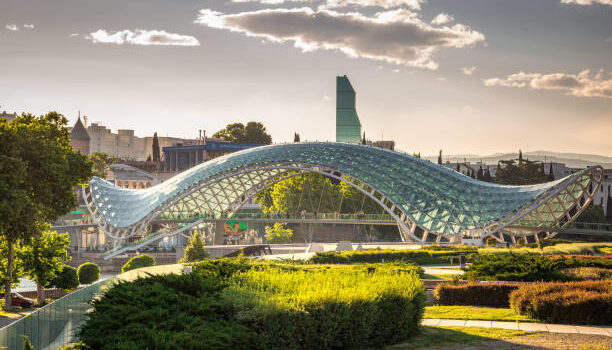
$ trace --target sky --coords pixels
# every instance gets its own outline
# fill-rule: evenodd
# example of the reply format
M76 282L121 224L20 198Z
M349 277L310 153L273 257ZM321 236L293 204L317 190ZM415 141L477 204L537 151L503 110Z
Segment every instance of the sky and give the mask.
M73 124L79 111L91 122L99 122L113 129L134 129L137 136L158 135L195 138L201 128L210 135L230 122L262 121L276 142L290 142L297 131L303 140L335 140L335 76L347 75L357 92L357 110L367 139L395 140L398 149L426 154L488 154L498 152L547 150L612 156L612 0L219 0L131 0L0 0L0 111L42 113L52 110L65 114Z

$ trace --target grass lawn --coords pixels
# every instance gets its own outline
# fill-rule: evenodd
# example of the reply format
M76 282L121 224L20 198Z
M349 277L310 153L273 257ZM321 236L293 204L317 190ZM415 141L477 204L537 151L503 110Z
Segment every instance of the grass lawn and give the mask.
M498 329L490 329L474 327L450 327L446 328L438 327L430 327L426 326L420 335L410 339L408 342L387 347L388 350L406 350L428 348L428 347L470 343L494 339L508 339L530 334L534 334L534 332L528 332L516 330Z
M512 309L469 306L458 306L454 305L450 306L434 306L425 306L424 318L454 319L475 320L513 321L530 322L538 322L525 316L516 314Z

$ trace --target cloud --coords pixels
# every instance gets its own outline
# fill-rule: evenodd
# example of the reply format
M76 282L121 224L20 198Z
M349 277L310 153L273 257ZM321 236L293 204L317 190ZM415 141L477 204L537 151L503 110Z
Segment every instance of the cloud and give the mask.
M415 10L420 10L422 4L428 0L232 0L233 2L238 3L253 2L271 5L278 5L288 3L300 3L319 4L321 8L338 8L351 6L368 7L379 7L387 9L391 8L404 7Z
M79 33L72 33L68 36L71 38L79 36Z
M431 22L431 24L436 25L442 25L453 21L454 19L455 18L451 15L444 13L439 13Z
M19 29L17 25L15 24L7 24L6 23L5 28L11 31L18 31Z
M147 46L152 45L179 46L200 46L199 42L195 37L177 34L173 33L169 33L163 30L145 30L137 29L133 31L129 30L124 30L113 33L108 32L105 30L101 29L91 34L86 38L94 43L102 43L122 45L124 44L141 45Z
M612 5L612 0L561 0L562 5L563 4L567 4L586 5L600 4L605 5Z
M566 91L568 95L579 97L593 97L612 98L612 78L606 79L603 78L603 69L591 77L590 70L585 70L577 74L555 73L550 74L528 73L521 72L509 75L505 78L492 78L483 80L485 86L499 86L521 88L530 88L536 90L557 90Z
M313 10L309 8L295 8L293 9L270 9L232 14L225 14L207 9L201 10L196 22L214 28L223 29L244 34L248 36L263 38L273 42L293 42L294 46L304 51L327 50L338 50L351 57L359 57L405 65L433 69L437 69L438 65L431 57L439 48L461 48L485 41L485 36L465 25L457 24L450 27L436 28L422 21L417 14L406 9L391 10L377 13L370 17L357 13L341 13L325 9Z
M461 72L466 75L471 75L475 72L477 68L474 66L470 67L463 67L461 68Z
M27 29L33 29L35 27L34 24L24 24L23 27Z

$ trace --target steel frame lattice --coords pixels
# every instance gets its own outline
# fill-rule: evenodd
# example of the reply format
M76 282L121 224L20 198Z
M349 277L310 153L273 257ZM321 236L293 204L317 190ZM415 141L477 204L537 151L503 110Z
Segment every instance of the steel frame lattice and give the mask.
M502 186L478 181L438 165L400 153L367 146L339 143L296 143L258 147L220 157L188 170L155 187L139 190L121 189L106 181L95 177L83 189L83 194L91 215L103 231L118 244L130 237L145 235L155 220L160 221L166 216L205 214L217 218L228 218L259 191L287 178L309 172L321 174L349 184L375 201L397 221L403 241L423 242L433 239L439 242L443 239L452 242L459 240L462 235L477 235L482 238L499 234L496 239L503 241L503 234L515 235L512 227L530 221L537 221L543 224L560 226L575 219L591 201L602 180L603 169L598 166L588 168L562 179L550 183L530 186Z

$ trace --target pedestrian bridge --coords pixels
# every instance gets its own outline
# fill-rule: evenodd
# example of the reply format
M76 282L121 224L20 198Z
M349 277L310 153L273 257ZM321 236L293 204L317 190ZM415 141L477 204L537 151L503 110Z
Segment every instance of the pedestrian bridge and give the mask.
M562 227L575 220L590 202L601 183L603 170L600 166L590 167L564 178L549 183L525 186L506 186L479 181L442 166L403 153L362 145L342 143L293 143L257 147L223 156L201 164L151 188L134 190L120 188L95 176L83 190L88 209L99 227L119 246L129 238L150 236L152 223L165 220L174 221L178 218L185 218L181 230L206 220L230 219L236 216L238 210L258 192L280 181L306 173L317 173L349 184L378 203L387 217L385 221L392 222L399 227L402 241L426 242L434 240L453 242L465 235L492 236L503 241L503 234L513 234L508 228L537 220L542 227Z

